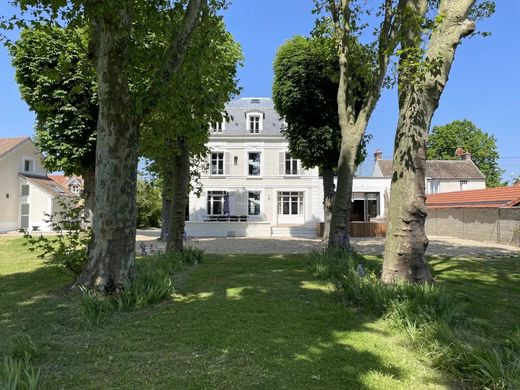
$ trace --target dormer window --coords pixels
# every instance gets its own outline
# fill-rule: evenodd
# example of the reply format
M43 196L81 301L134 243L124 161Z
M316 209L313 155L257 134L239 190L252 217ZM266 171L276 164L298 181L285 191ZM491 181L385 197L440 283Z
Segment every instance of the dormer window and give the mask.
M224 126L224 121L220 122L214 122L210 124L210 128L212 133L221 133L224 131L225 125Z
M33 161L31 160L25 159L24 162L24 172L33 172Z
M262 119L263 115L260 113L248 113L247 116L248 129L251 134L259 134L263 127L263 123Z

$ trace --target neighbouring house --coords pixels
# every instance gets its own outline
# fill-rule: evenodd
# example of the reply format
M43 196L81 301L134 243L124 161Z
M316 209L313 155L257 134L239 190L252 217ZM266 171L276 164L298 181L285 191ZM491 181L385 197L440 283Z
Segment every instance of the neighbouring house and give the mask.
M57 183L64 187L69 189L73 193L79 196L81 195L84 188L84 182L81 176L71 175L73 176L68 176L60 174L51 174L47 176Z
M452 237L520 246L520 186L513 186L464 191L427 195L427 201L428 217L426 221L426 234Z
M75 197L72 192L58 184L47 176L47 172L42 163L42 155L29 137L20 137L18 138L0 138L0 232L12 231L22 228L45 231L50 230L46 215L53 214L60 209L60 199Z
M431 194L478 189L482 189L486 188L485 177L471 159L471 154L466 151L460 160L428 160L426 163L426 179L425 188L427 194ZM375 162L372 176L392 178L393 173L392 160L382 160L382 151L375 151Z

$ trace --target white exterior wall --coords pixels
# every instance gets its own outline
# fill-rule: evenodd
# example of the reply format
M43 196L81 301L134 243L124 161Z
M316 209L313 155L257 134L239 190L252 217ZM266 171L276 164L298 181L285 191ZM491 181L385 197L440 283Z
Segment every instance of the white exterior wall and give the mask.
M322 189L320 190L321 183L318 169L301 170L299 175L280 175L280 153L288 152L288 143L280 136L256 137L252 138L236 136L211 137L209 145L212 152L222 152L226 154L225 161L229 161L229 175L209 175L209 171L204 173L201 177L203 191L199 199L192 193L189 200L190 206L190 221L202 221L207 214L207 197L208 191L228 191L230 199L230 215L247 215L248 192L260 192L260 216L248 216L248 222L268 222L273 225L278 225L277 201L278 191L304 192L304 210L302 224L314 226L323 219L323 213L321 209L316 210L315 204L321 204ZM260 164L260 176L248 176L248 152L257 152L261 153ZM237 157L237 164L233 163Z
M43 167L41 160L41 156L34 146L31 141L26 141L7 154L0 158L0 232L4 232L19 229L21 222L20 218L21 208L21 182L18 173L30 173L38 175L46 175L46 171ZM24 159L29 159L33 161L33 172L24 172Z

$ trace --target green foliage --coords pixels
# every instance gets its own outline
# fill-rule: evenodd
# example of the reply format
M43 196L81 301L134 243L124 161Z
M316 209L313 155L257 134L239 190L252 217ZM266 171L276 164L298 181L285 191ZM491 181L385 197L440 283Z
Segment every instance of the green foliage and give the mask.
M149 181L142 179L138 179L137 184L137 196L136 200L137 206L137 227L159 227L161 222L162 208L161 188L158 185L156 181Z
M9 357L5 357L2 364L0 364L0 390L36 390L39 388L40 374L40 370L35 371L30 363L29 358L21 359L17 359Z
M81 206L72 204L70 200L62 200L58 202L59 210L55 212L51 215L47 215L48 221L56 235L51 235L35 237L27 230L23 230L25 240L24 245L29 246L29 250L39 252L37 256L44 259L45 263L51 265L67 269L76 275L79 275L87 261L87 248L91 238L91 230L88 225L89 221L86 221L82 218L84 210Z
M291 153L302 161L303 166L309 168L316 166L325 167L335 167L338 161L341 142L341 133L338 120L337 99L339 68L334 41L330 38L314 37L308 38L297 36L286 42L278 49L274 63L273 99L277 110L285 120L287 125L283 132L288 141ZM353 50L351 70L353 74L352 80L356 101L355 106L359 111L362 101L362 97L366 94L371 76L372 60L368 50L357 44ZM357 164L361 163L366 156L366 143L370 137L365 137L358 149Z
M33 358L36 354L38 349L35 342L33 340L28 334L24 333L19 333L10 339L9 354L12 358L16 359L20 359Z
M495 187L501 185L501 177L502 171L498 164L499 155L496 143L496 138L476 127L474 123L466 119L462 121L458 120L446 125L433 127L428 142L428 159L439 159L454 160L460 158L455 155L455 150L460 147L471 153L472 160L486 177L486 183L488 187Z
M504 345L486 341L473 329L469 326L464 309L458 298L437 285L397 284L386 285L380 280L374 267L363 271L361 276L359 265L365 264L364 258L353 251L336 250L314 251L311 255L311 267L319 276L333 279L338 289L349 304L364 312L379 316L384 316L394 327L407 335L411 345L427 356L434 365L448 372L465 384L477 388L509 389L518 388L520 377L520 330Z
M36 115L36 144L45 155L44 164L50 170L63 171L67 174L81 174L86 170L93 170L95 158L95 149L98 108L96 75L92 62L88 55L88 34L86 28L60 27L44 24L22 30L19 41L9 47L13 65L16 70L16 80L19 84L22 97L29 107Z

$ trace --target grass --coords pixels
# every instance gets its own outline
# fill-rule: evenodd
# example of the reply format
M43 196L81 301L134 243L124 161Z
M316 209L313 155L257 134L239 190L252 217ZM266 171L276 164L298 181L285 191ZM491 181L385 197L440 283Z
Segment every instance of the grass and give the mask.
M392 330L384 320L375 321L361 313L348 310L336 296L330 283L316 279L308 270L305 256L228 255L207 256L202 264L187 268L172 278L175 291L167 301L135 311L115 313L103 326L90 327L82 319L79 296L63 292L72 277L57 268L45 266L16 239L0 238L0 355L10 355L13 349L35 348L32 364L40 373L40 380L44 389L74 388L79 389L144 389L204 389L208 388L243 389L251 388L370 389L445 388L449 383L407 346L403 337ZM35 345L25 341L27 334Z

